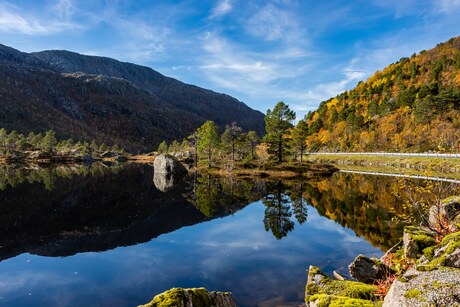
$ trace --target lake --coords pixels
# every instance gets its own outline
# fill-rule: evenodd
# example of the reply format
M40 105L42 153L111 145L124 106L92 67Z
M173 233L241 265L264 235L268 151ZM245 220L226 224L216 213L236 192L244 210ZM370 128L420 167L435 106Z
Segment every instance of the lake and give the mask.
M210 290L231 291L239 306L256 306L297 305L303 302L308 265L318 266L330 275L335 270L347 276L347 265L360 253L377 257L399 240L403 224L394 220L395 216L405 215L407 208L402 204L410 198L408 186L427 183L413 179L401 181L395 178L362 174L336 173L331 177L308 180L245 180L204 176L187 176L171 189L154 186L152 166L146 165L108 166L95 164L91 166L16 167L6 166L0 168L0 306L135 306L146 303L155 295L173 287L204 287Z

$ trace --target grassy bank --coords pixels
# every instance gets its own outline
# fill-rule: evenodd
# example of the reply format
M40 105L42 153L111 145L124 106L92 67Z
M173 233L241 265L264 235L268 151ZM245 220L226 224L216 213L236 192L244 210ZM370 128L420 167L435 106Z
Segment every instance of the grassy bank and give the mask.
M336 166L341 169L348 169L374 171L384 171L418 175L442 176L441 177L447 176L456 178L460 177L460 159L454 158L413 157L381 156L353 155L348 156L331 154L317 155L307 156L308 161L320 163L328 163Z

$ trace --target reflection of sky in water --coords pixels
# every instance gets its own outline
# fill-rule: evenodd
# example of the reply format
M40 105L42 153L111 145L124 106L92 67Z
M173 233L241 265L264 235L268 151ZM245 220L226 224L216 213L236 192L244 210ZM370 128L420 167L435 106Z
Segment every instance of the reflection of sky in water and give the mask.
M147 302L156 294L172 287L205 287L210 290L232 291L240 306L254 306L257 302L271 300L302 301L306 278L306 270L310 264L318 266L330 274L334 269L343 273L347 273L347 266L357 254L362 253L369 256L380 255L381 252L362 239L356 237L353 232L328 219L319 216L314 208L308 207L308 221L302 225L296 224L294 230L281 240L275 239L271 233L265 231L263 224L264 206L258 201L231 216L180 229L172 233L163 235L147 243L99 253L85 253L63 258L40 257L26 254L0 262L0 306L131 306Z

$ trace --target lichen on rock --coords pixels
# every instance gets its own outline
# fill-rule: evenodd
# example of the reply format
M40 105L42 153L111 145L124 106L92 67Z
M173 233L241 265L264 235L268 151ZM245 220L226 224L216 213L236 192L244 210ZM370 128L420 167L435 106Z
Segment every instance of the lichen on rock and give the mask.
M139 307L236 307L236 304L231 295L231 293L225 292L209 292L204 288L191 288L187 289L181 288L173 288L154 297L151 302L144 305L140 305Z
M403 241L404 243L404 253L407 258L417 258L423 254L423 250L428 247L432 246L436 244L435 237L436 233L428 228L425 227L407 226L404 229Z
M456 268L460 268L460 232L455 232L444 237L440 244L438 245L426 248L423 250L424 256L419 259L418 262L417 269L421 271L430 271L439 267L444 266Z
M305 294L305 301L308 306L327 306L335 304L337 306L342 306L347 301L348 306L375 306L376 295L375 297L376 286L368 285L363 283L346 280L333 280L324 274L319 268L310 265Z
M455 268L441 267L439 269L427 272L422 272L412 269L405 273L402 280L398 279L394 282L384 300L383 307L396 307L405 306L409 307L428 306L459 306L460 294L460 270Z

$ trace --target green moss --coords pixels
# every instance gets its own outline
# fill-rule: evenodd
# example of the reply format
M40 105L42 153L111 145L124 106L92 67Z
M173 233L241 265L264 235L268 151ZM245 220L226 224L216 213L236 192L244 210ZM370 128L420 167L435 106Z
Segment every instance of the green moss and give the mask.
M416 289L413 289L406 291L407 292L403 295L407 298L409 298L416 299L420 297L422 293L420 290Z
M306 295L313 295L318 293L318 286L314 283L307 283L306 288Z
M329 282L327 286L328 293L337 295L346 296L352 298L371 299L375 299L375 294L376 287L372 285L368 285L363 283L350 281L345 280L345 281L334 280Z
M372 307L381 306L383 302L375 302L367 300L361 299L351 298L342 296L323 294L317 294L310 297L306 302L316 302L318 307L336 307L340 306L357 307Z
M180 288L174 288L167 291L156 296L155 296L153 300L147 304L138 307L169 307L167 306L180 307L185 306L185 304L186 298L184 293L184 289Z
M188 289L178 288L174 288L169 290L154 297L154 299L149 303L138 307L181 307L186 306L187 302L187 297L186 293L191 297L192 301L194 307L203 307L210 306L216 303L215 300L210 297L207 290L204 288L196 288Z
M455 232L444 237L440 245L436 246L433 250L429 249L425 249L427 254L432 254L431 258L427 256L430 261L429 263L421 266L417 267L417 270L422 271L430 271L440 267L446 264L447 256L451 254L456 250L460 248L460 232ZM440 254L436 257L434 257L435 251L442 248L446 249Z
M460 203L460 196L451 196L447 198L441 201L443 202L441 203L445 204L449 203L456 202Z
M438 246L429 246L431 247L426 247L428 248L423 249L423 253L428 260L432 260L434 255L434 252L437 247Z
M325 278L319 285L312 283L308 283L306 287L306 296L309 296L317 294L327 294L346 297L373 300L375 299L375 295L376 287L372 285L368 285L363 283L345 280L346 281L336 280L330 280L329 278Z

